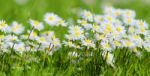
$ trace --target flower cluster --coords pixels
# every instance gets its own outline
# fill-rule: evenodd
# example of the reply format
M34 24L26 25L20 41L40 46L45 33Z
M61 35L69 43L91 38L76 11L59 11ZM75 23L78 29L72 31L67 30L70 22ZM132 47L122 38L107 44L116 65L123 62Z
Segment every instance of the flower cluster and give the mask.
M112 7L106 6L108 7L104 7L104 13L103 15L93 14L89 11L85 10L82 12L81 11L80 19L77 20L77 25L71 26L70 25L68 33L69 32L66 36L66 41L64 41L64 43L66 46L73 47L77 49L84 49L85 47L88 49L92 48L95 49L99 49L103 50L103 51L102 55L105 60L106 58L107 63L113 66L114 68L114 61L115 61L113 53L115 51L118 49L128 49L139 57L141 56L141 52L143 48L144 49L149 52L150 50L150 39L149 34L150 36L150 32L148 29L149 27L147 22L145 21L134 18L136 17L136 13L132 10L126 9L116 9ZM126 50L121 50L124 51Z
M44 28L44 23L36 20L30 19L29 22L31 29L27 29L27 31L24 26L16 21L13 21L10 25L5 22L4 20L0 20L0 34L1 32L0 39L0 52L5 53L3 52L9 53L13 51L15 51L17 53L24 54L26 52L32 52L43 51L49 54L50 55L52 55L54 51L55 51L61 47L61 44L59 38L56 37L53 31L46 31ZM56 26L60 25L65 26L67 25L64 20L63 20L55 14L47 13L44 18L44 20L50 25L54 25Z
M4 20L0 20L0 30L2 34L1 36L0 34L0 47L1 52L9 52L12 50L16 52L18 52L22 54L25 52L30 52L43 51L49 54L49 55L53 55L54 51L58 50L62 46L64 46L68 48L73 48L77 50L83 50L91 52L90 56L93 56L92 50L100 49L102 52L103 59L106 59L106 62L112 66L115 67L113 63L114 63L115 59L114 58L113 52L119 49L125 48L136 54L137 56L141 56L141 49L143 49L149 52L150 52L150 32L148 29L149 27L147 22L145 21L134 18L136 17L136 13L134 11L127 9L116 9L112 7L108 7L104 7L104 15L94 14L92 12L85 10L81 12L80 17L77 21L76 24L73 24L68 27L68 32L65 36L65 40L61 42L55 35L53 31L45 31L44 28L44 23L45 21L48 25L53 26L67 26L67 22L65 21L57 15L53 13L46 13L44 17L44 22L39 22L39 21L31 19L30 18L29 22L32 28L29 31L24 29L26 28L21 24L15 21L10 25L7 24ZM69 56L73 56L78 57L81 55L76 51L72 51L68 53ZM44 32L42 31L40 30L44 30Z

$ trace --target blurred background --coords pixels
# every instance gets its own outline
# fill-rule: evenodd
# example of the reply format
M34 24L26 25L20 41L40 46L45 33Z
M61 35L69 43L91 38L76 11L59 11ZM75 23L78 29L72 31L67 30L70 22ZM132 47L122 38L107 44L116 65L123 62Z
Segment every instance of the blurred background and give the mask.
M108 4L106 5L111 5L117 8L124 8L131 9L135 10L137 14L137 18L140 18L145 20L149 22L150 24L150 9L149 11L150 5L150 0L0 0L0 19L4 19L8 22L10 22L14 20L21 21L19 22L24 22L30 18L37 19L37 20L41 20L43 19L43 15L47 12L53 12L57 14L62 17L62 18L67 19L71 17L74 19L76 19L76 14L74 13L80 9L86 9L91 11L95 13L102 13L102 11L101 10L103 5Z
M102 14L102 6L107 5L111 5L115 7L115 8L130 9L135 10L137 14L136 18L146 20L150 25L150 0L0 0L0 19L4 19L5 20L9 23L10 23L15 20L19 22L24 24L24 25L28 27L29 26L27 22L30 18L33 19L41 21L43 21L43 17L45 13L50 12L52 12L58 14L58 15L66 20L70 19L71 18L74 20L78 19L77 18L77 12L81 9L85 9L89 10L94 13L98 13ZM58 36L58 37L62 37L63 36L61 35L66 33L66 28L59 28L59 31L57 27L53 28L51 27L47 27L50 28L52 30L54 30Z

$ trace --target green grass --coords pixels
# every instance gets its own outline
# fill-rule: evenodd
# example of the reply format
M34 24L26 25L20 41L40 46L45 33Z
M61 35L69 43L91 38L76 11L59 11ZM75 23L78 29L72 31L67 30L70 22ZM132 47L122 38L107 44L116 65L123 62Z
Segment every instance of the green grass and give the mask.
M41 53L32 54L28 54L27 59L32 57L39 58L40 63L34 62L30 63L26 60L26 56L15 56L11 58L9 58L9 54L2 55L0 58L0 76L102 76L100 75L109 76L150 76L150 53L145 53L143 50L142 54L143 54L142 58L138 58L134 55L127 51L128 55L124 57L125 53L121 50L117 50L115 53L115 58L118 59L116 63L117 67L118 68L114 69L110 66L105 63L102 58L100 54L101 51L95 50L94 49L95 56L90 58L83 57L83 59L81 59L80 63L74 64L73 61L79 60L75 58L68 58L65 53L73 49L63 48L56 52L53 56L46 58L47 57L45 54ZM95 13L102 13L101 9L102 3L106 0L94 0L94 3L90 5L86 4L81 0L29 0L28 4L20 5L16 4L13 0L0 0L0 19L3 19L10 23L15 20L19 22L24 24L28 29L30 25L29 25L27 21L31 18L31 19L35 19L41 21L43 21L43 17L46 12L53 12L57 14L66 20L69 20L69 18L73 18L73 20L77 20L77 16L76 12L81 9L87 9ZM129 2L123 3L124 2L117 3L113 3L112 1L112 5L117 8L126 8L135 10L137 14L137 18L145 20L150 24L150 4L144 4L143 0L135 0L131 1L129 0ZM61 27L46 27L49 28L55 31L56 35L62 40L63 39L63 35L67 32L67 28Z

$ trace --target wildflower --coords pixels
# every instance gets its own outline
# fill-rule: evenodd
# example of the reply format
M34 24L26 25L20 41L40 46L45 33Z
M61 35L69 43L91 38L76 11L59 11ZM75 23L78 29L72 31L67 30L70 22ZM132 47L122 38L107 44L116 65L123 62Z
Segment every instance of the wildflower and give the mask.
M111 15L113 14L114 8L111 6L104 6L104 9L103 7L104 14Z
M120 9L114 9L113 14L116 18L117 17L121 16L123 11Z
M36 29L40 31L40 30L44 29L43 23L35 20L30 19L29 22L32 26L32 28L33 26L35 30Z
M122 47L121 42L122 41L119 41L115 40L114 42L113 40L113 45L115 45L117 47Z
M114 32L121 35L124 35L126 32L125 28L123 26L119 25L115 26L116 31Z
M8 25L4 20L0 20L0 29L2 32L6 32L11 31L7 29L9 29Z
M102 42L101 43L102 49L107 51L111 51L112 50L111 45L107 42L109 41L104 41Z
M123 18L135 18L136 14L133 10L126 9L125 11L124 9L122 16L123 14Z
M109 23L105 23L104 25L103 23L103 27L104 31L103 31L105 34L110 33L115 31L115 26L114 28L113 24Z
M86 39L82 40L82 43L83 45L89 47L87 48L93 47L91 48L95 48L95 45L93 41L89 39Z
M81 27L77 26L71 26L70 28L69 26L69 31L70 35L68 35L72 37L72 40L79 40L84 38L84 31Z
M93 21L93 15L90 11L84 10L85 11L81 12L81 17L86 20L89 21Z
M81 25L86 29L88 30L92 28L92 24L90 24L85 20L78 20L77 22Z
M5 41L8 42L15 42L19 41L18 37L14 35L9 35L5 36Z
M44 21L50 25L51 26L58 26L59 17L53 13L46 13L44 17Z
M138 29L136 29L136 32L139 34L143 34L144 36L147 32L147 29L143 27L142 27Z
M59 25L63 26L67 26L67 24L63 19L59 17L58 21L58 25L57 23L58 27Z
M132 35L130 36L129 36L131 41L135 44L136 44L137 47L142 47L143 46L143 42L142 38L138 35Z
M37 37L36 39L38 43L44 44L48 44L48 43L45 38L46 37Z
M130 26L129 28L128 26L128 33L131 34L135 34L137 30L134 26Z
M96 24L93 24L92 27L92 31L95 32L101 33L103 31L99 30L102 28Z
M124 40L123 43L124 46L127 47L131 48L135 46L135 44L130 40Z
M94 20L96 24L100 24L103 20L103 16L99 15L95 15L94 18Z
M137 26L135 27L142 28L148 28L148 24L144 21L140 20L136 20L136 24Z
M29 39L34 40L38 37L37 32L33 31L30 33Z
M11 32L16 33L14 34L19 34L23 33L24 29L24 28L21 23L20 25L19 23L15 21L13 22L12 23L11 28Z
M105 15L104 18L105 21L111 23L115 21L116 20L115 17L114 17L110 15Z
M96 41L97 40L104 40L105 39L105 35L103 34L95 34Z
M53 38L51 42L54 46L59 47L61 46L60 40L57 38Z
M63 43L66 45L64 46L75 47L75 44L71 41L64 41Z
M25 53L25 44L21 42L19 43L14 45L14 49L15 51L21 53L19 54L23 54L24 51Z
M123 21L126 25L127 26L134 26L135 24L135 20L132 18L124 18Z

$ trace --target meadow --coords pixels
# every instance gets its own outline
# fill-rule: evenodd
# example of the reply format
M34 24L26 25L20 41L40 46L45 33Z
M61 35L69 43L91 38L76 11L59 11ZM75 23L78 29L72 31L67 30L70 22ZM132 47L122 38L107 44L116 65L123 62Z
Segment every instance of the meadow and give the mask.
M0 0L0 76L149 76L150 74L150 16L150 2L147 0L119 0L121 1L113 0Z

